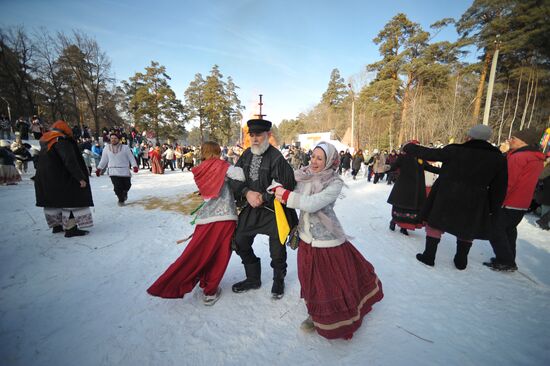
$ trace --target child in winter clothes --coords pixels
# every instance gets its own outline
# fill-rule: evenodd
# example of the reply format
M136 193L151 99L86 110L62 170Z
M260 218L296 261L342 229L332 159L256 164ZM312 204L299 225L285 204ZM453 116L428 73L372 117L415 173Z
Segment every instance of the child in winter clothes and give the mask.
M316 330L322 336L329 339L341 338L350 339L361 324L364 316L372 309L372 305L383 298L382 284L375 273L374 268L348 240L334 211L334 205L341 192L344 183L337 172L339 165L339 156L335 146L321 141L313 151L309 166L295 170L296 190L292 192L277 186L275 193L276 199L292 208L300 209L298 231L300 239L298 251L298 275L301 286L301 295L305 301L309 316L301 325L304 330Z
M187 293L191 292L198 282L203 290L203 301L205 305L212 305L219 299L221 292L219 285L227 267L231 253L231 239L236 226L237 216L235 202L227 181L231 179L244 181L244 174L241 168L235 167L220 159L221 151L220 146L214 142L206 142L202 145L201 152L203 162L191 170L204 202L197 215L196 221L197 225L190 242L181 255L155 282L147 291L152 295L167 298L181 298Z

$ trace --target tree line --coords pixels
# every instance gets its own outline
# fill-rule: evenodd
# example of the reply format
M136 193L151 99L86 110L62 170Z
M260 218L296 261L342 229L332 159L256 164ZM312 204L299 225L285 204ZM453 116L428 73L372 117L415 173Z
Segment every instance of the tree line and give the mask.
M110 59L93 38L79 31L68 34L61 32L52 35L43 28L30 33L21 27L0 30L0 101L2 113L14 120L20 116L36 115L49 122L62 119L72 124L88 125L97 137L103 128L136 126L140 131L148 131L150 137L157 137L162 140L187 138L190 143L197 144L207 139L215 139L223 144L235 143L240 137L240 124L243 108L237 93L238 87L230 76L225 79L217 65L213 66L209 74L205 78L198 72L185 91L185 101L179 100L169 84L170 78L165 67L154 61L141 72L137 72L131 77L118 83L113 76ZM185 127L192 120L198 120L198 126L187 131Z
M469 126L481 122L482 108L487 102L487 84L489 72L495 53L499 52L489 123L495 132L494 142L502 142L515 130L531 127L543 128L550 123L550 0L475 0L459 19L446 18L431 24L429 32L400 12L389 20L372 41L379 47L379 59L345 81L336 67L331 71L327 88L316 106L293 119L283 121L274 130L279 144L295 141L298 133L332 131L335 137L358 147L369 146L382 148L397 147L411 138L426 142L448 142L461 139ZM20 27L0 30L0 103L3 112L10 105L12 118L37 114L52 122L58 119L89 125L96 134L104 127L134 125L162 139L185 137L194 145L211 137L226 145L239 140L243 107L238 96L238 87L229 75L226 79L216 64L205 77L197 72L184 93L184 100L179 100L169 83L171 79L165 67L154 61L142 71L119 83L113 77L110 60L94 39L81 32L49 34L44 28L31 33ZM460 36L456 42L433 40L444 27L454 27ZM476 62L465 62L466 56L475 47L481 56ZM196 127L186 130L189 121L196 121ZM352 140L350 128L352 119L354 123Z
M279 126L280 139L288 142L294 140L298 132L333 131L337 139L344 139L358 147L397 147L409 139L417 139L424 142L444 143L461 140L470 126L482 122L481 106L486 102L487 81L493 56L498 47L499 53L489 123L495 132L493 141L499 143L509 137L513 131L529 127L541 128L550 126L550 77L550 0L475 0L459 19L445 18L431 25L431 31L427 31L400 12L389 20L372 41L379 46L379 60L366 66L359 77L352 78L346 83L337 68L332 71L327 88L318 104L309 111L289 120L284 120ZM454 26L460 36L456 42L443 41L435 43L434 38L442 28ZM477 62L464 62L465 57L474 46L482 56ZM352 109L355 127L353 143L350 134Z

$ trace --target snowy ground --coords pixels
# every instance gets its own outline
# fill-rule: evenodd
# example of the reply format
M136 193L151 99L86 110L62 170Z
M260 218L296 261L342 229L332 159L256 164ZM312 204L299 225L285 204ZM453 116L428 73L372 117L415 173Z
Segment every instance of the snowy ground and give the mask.
M234 254L222 283L222 297L214 307L204 307L197 290L183 299L167 300L149 296L145 289L182 253L183 247L174 242L191 234L190 217L175 212L149 211L138 205L117 207L110 180L107 176L91 178L95 207L93 211L95 225L87 237L65 238L48 230L41 208L35 207L34 189L27 173L20 185L0 187L2 233L0 244L0 365L326 365L550 365L550 235L534 226L535 217L527 216L519 226L518 257L519 273L495 273L481 264L493 255L489 243L476 241L471 251L467 271L456 271L452 262L455 246L454 237L445 236L438 251L435 268L426 267L413 258L424 246L424 232L413 232L409 238L387 229L391 209L385 202L390 190L387 185L348 180L349 188L335 207L347 232L354 237L354 244L374 266L384 286L385 298L375 306L351 341L329 341L315 334L303 334L298 326L307 314L299 295L299 284L296 273L296 252L289 250L286 296L278 302L270 299L271 275L266 237L257 237L255 248L263 263L262 289L243 294L231 293L231 284L243 278L244 272L238 257ZM193 191L195 187L190 173L170 172L161 177L142 170L134 179L128 203L152 195L169 197Z

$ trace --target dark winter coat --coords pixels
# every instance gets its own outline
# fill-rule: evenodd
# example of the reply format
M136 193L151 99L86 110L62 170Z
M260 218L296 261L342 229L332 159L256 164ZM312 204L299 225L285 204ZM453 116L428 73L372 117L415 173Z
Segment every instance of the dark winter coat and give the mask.
M29 136L28 135L30 128L29 124L26 121L22 120L18 120L15 125L15 130L18 131L22 140L28 140Z
M0 165L5 166L15 166L15 156L9 148L5 147L0 147Z
M411 210L419 210L423 207L426 200L426 193L424 169L437 173L439 169L428 165L422 160L408 154L400 154L395 161L390 166L388 173L399 170L400 174L388 198L387 202L395 206Z
M411 144L404 146L404 152L429 161L439 161L443 163L438 178L433 186L422 211L422 217L431 227L444 231L463 239L489 239L492 227L493 214L499 210L505 197L507 184L507 169L506 160L499 150L484 140L472 140L462 144L453 144L440 149L433 149Z
M54 144L48 152L47 145L42 145L39 157L39 163L34 182L35 183L36 205L40 207L67 208L88 207L93 206L93 203L89 180L88 170L77 145L76 141L70 138L61 138ZM87 183L85 188L80 188L79 180L83 180Z
M542 205L546 205L550 206L550 164L544 168L539 178L539 188L535 195L536 202Z
M364 158L362 154L357 154L353 159L352 165L352 169L356 171L358 171L361 169L361 165L364 161Z
M237 162L235 166L243 169L246 181L242 183L233 180L229 183L239 204L244 207L239 215L237 230L238 234L252 236L256 234L263 234L273 236L278 235L273 205L274 195L267 193L267 188L271 185L273 180L283 185L284 189L294 190L296 183L293 169L284 158L280 151L271 145L262 156L257 180L253 180L250 173L253 155L250 149L245 150ZM246 193L250 190L262 193L264 203L261 207L255 208L250 207L246 200ZM290 228L294 227L298 221L298 217L294 209L283 206Z
M349 152L347 152L342 156L341 163L342 169L346 170L350 169L351 165L352 156L351 155Z

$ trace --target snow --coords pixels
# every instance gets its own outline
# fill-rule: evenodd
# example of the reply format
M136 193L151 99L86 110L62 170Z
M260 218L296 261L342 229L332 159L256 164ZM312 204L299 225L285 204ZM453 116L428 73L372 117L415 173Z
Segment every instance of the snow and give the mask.
M95 206L93 210L95 225L87 237L65 238L48 230L41 208L35 207L34 189L28 172L18 186L0 186L2 234L0 244L0 365L202 365L356 365L550 365L550 234L534 226L535 216L528 216L519 224L518 258L519 271L514 273L493 272L481 264L493 254L488 242L476 241L471 251L467 271L457 271L452 263L456 238L446 234L440 244L434 269L419 263L413 256L424 248L424 231L416 231L408 237L388 230L390 207L386 202L391 186L346 178L345 197L337 202L336 211L354 244L374 266L384 286L385 298L373 308L351 341L327 340L314 333L303 333L298 327L308 313L299 297L300 287L296 272L296 251L288 250L288 271L285 297L277 301L270 299L271 275L267 237L259 236L253 246L263 266L261 289L242 294L231 293L231 285L245 277L238 255L233 254L222 284L222 297L213 307L203 306L198 288L183 299L163 299L150 296L145 291L180 254L185 247L174 243L192 233L191 218L176 212L149 210L132 202L151 196L171 198L196 190L190 173L174 172L161 176L142 170L133 179L127 207L118 207L108 176L91 178Z

